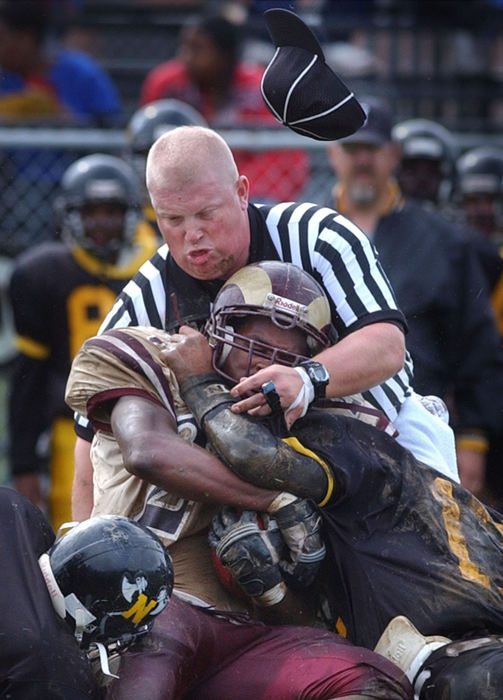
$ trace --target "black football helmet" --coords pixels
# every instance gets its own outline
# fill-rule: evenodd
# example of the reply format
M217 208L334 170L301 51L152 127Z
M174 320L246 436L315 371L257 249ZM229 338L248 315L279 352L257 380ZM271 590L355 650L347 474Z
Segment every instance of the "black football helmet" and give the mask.
M70 165L64 173L61 182L61 192L55 203L56 211L60 218L61 236L71 245L77 245L99 259L114 263L122 249L131 246L135 234L136 226L141 216L141 205L140 184L131 166L122 159L108 154L96 153L79 159ZM84 225L83 214L84 206L101 203L115 203L123 208L124 214L120 238L112 237L106 242L96 242Z
M457 199L464 212L467 222L476 229L487 235L501 234L503 230L503 150L490 146L480 146L467 151L456 161L457 175Z
M176 99L162 99L143 106L134 113L126 129L126 138L131 152L146 155L151 146L163 133L177 127L186 125L195 126L209 126L201 114L189 104Z
M467 151L458 159L456 165L458 176L458 187L461 195L484 194L495 194L503 197L503 150L488 146L481 146Z
M213 350L213 367L223 377L232 382L235 380L221 369L232 347L248 352L248 373L253 355L264 357L275 363L294 367L307 358L306 357L275 348L271 345L244 337L235 328L239 322L250 316L261 316L269 319L280 328L291 328L298 327L306 333L309 351L313 355L332 344L335 339L335 333L332 327L329 303L322 287L306 272L294 264L276 261L264 261L244 267L231 276L217 294L205 329L205 333Z
M134 113L127 126L126 131L127 150L125 156L130 163L142 184L141 196L148 203L148 197L145 184L145 171L148 152L153 143L164 133L180 126L202 126L207 127L208 123L200 113L190 105L180 100L174 99L162 99L143 106Z
M436 204L446 202L451 195L455 170L456 148L454 139L449 130L439 123L426 119L411 119L397 123L392 129L392 139L401 144L402 151L401 164L397 174L398 181L405 196L418 200L426 200ZM423 165L427 166L422 170Z
M157 536L147 528L123 516L110 515L94 517L80 523L56 541L48 552L40 557L40 566L57 613L69 623L82 649L88 649L91 644L115 645L124 648L149 630L155 618L167 605L173 589L173 570L170 557Z

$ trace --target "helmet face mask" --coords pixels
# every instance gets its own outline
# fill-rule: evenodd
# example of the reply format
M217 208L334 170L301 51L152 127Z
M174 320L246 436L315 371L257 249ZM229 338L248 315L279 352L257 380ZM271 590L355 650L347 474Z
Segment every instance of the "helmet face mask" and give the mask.
M227 325L223 326L219 324L215 325L213 336L216 340L213 355L213 368L228 380L234 383L237 380L224 369L231 350L239 350L246 353L246 368L243 376L250 376L253 358L263 358L268 364L277 364L294 367L307 359L312 354L306 350L306 354L301 354L275 347L266 342L261 341L255 338L251 338L239 332L244 323L242 315L230 313L223 315L222 321ZM261 318L265 316L252 311L246 317L246 322L255 318ZM271 319L272 324L284 329L289 327L276 322Z
M55 204L60 220L62 238L72 246L78 246L95 257L107 263L115 263L121 252L131 249L137 225L141 217L140 185L132 168L120 158L105 154L95 154L76 160L64 173L61 183L61 193Z
M225 371L225 364L231 350L236 349L247 353L247 377L251 371L252 357L264 358L269 365L275 363L294 367L307 359L306 355L273 346L266 341L252 339L239 332L244 323L255 318L265 318L280 329L300 329L306 336L307 355L311 356L332 344L330 308L324 292L318 283L305 272L293 264L273 261L265 261L241 269L228 280L217 295L205 331L213 351L213 367L222 376L233 383L237 380Z
M173 587L173 571L171 561L161 542L150 530L122 516L99 516L79 524L56 542L47 553L40 558L40 565L58 616L66 618L83 650L96 643L124 648L148 631L158 614L167 606Z

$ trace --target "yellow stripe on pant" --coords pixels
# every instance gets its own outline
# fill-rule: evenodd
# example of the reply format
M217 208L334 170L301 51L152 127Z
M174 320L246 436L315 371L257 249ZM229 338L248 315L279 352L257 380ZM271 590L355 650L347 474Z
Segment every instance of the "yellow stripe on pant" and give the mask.
M50 450L50 475L48 505L51 522L56 533L62 523L72 521L71 504L71 497L74 473L74 452L76 437L72 418L60 417L55 419L52 428Z

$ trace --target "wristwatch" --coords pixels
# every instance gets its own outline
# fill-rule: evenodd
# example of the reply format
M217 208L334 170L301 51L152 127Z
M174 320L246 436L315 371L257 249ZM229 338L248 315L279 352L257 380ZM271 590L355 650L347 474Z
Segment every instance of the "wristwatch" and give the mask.
M314 400L323 399L326 395L326 388L330 380L330 376L326 368L322 363L310 360L302 362L298 365L305 370L312 383L314 391Z

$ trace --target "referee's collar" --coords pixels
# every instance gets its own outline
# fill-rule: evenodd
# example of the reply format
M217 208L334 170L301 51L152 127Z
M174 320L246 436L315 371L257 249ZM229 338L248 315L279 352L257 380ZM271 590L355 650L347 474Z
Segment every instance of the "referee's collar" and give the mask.
M250 245L248 263L258 262L266 260L280 260L278 253L271 239L265 220L264 215L269 209L268 207L261 209L250 203L248 204L248 213L250 228Z

